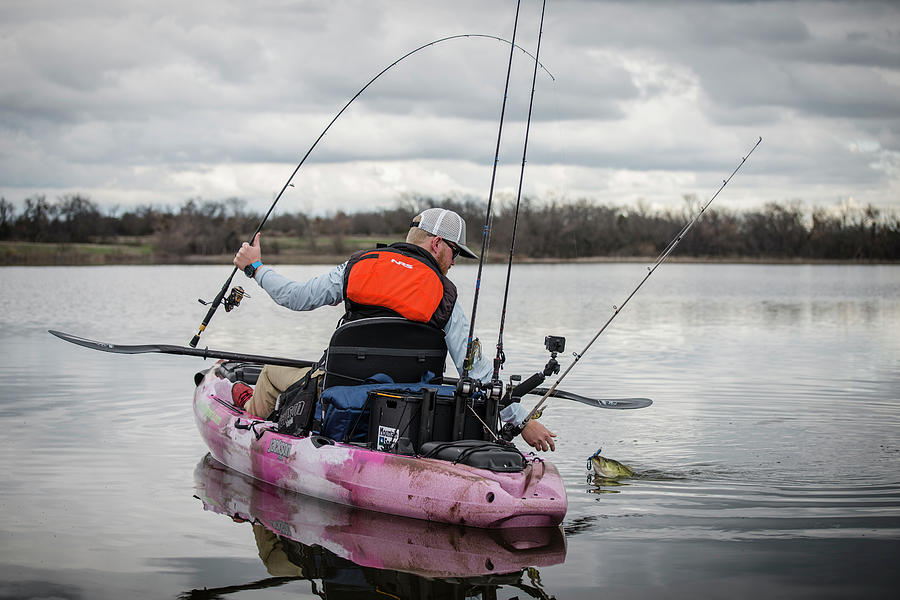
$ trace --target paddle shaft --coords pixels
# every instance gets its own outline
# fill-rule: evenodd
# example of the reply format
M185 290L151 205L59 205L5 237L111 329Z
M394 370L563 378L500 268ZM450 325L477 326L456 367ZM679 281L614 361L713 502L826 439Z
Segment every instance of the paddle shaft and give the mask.
M159 353L164 354L192 356L232 361L293 367L309 367L318 365L320 361L312 361L224 351L209 349L201 349L165 344L120 345L97 341L54 330L48 330L51 334L65 341L91 349L110 353L127 354ZM624 409L648 407L653 401L643 398L595 399L560 390L555 390L553 396L563 398L602 408ZM444 382L452 385L458 381L453 378L445 378ZM546 390L539 388L530 393L541 394Z

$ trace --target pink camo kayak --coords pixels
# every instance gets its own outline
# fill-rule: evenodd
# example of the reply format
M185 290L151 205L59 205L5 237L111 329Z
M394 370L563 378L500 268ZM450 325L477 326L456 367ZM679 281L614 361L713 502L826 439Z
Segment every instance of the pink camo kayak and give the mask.
M207 455L200 462L195 470L195 491L205 510L225 515L236 521L260 524L274 534L308 546L319 546L360 566L399 571L431 578L465 578L515 572L527 567L544 567L564 562L566 555L565 537L560 527L532 528L478 529L405 518L352 508L297 494L248 477L226 467Z
M231 400L231 383L213 367L204 374L195 391L194 410L196 424L213 457L234 470L285 489L336 503L404 517L484 528L547 527L559 525L567 510L566 492L558 471L551 463L533 455L526 455L525 468L520 472L496 472L442 460L400 455L370 449L357 445L339 443L321 436L296 437L275 432L275 424L258 419L235 406Z

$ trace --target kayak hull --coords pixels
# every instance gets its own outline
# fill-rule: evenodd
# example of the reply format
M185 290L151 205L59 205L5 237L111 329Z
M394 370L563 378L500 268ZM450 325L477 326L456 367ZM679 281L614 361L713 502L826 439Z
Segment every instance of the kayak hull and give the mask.
M274 534L307 546L316 546L363 567L404 572L430 578L468 578L517 572L527 567L544 567L564 562L566 554L565 537L561 527L485 529L471 528L406 518L353 508L297 494L248 477L224 466L207 454L195 468L195 492L206 510L225 515L236 521L260 524Z
M295 437L274 432L275 424L256 418L233 405L230 399L230 384L212 367L203 377L195 390L194 411L196 424L213 457L234 470L285 489L336 503L405 517L485 528L557 526L564 517L567 507L566 493L557 469L550 463L535 456L527 456L525 471L517 473L499 473L441 460L398 455L349 444L342 444L320 436Z

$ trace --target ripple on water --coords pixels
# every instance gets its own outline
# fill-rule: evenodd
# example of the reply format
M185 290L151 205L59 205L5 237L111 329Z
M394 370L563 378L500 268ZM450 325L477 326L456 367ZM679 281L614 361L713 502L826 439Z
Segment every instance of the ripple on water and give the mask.
M565 479L570 508L564 524L570 540L567 564L540 570L549 591L559 597L596 597L598 588L617 598L656 595L671 597L730 596L735 585L749 597L859 597L863 585L887 598L897 589L895 550L900 534L900 410L899 268L865 268L668 265L575 368L563 388L594 397L647 396L654 406L636 411L599 410L568 402L552 402L541 420L559 434L557 452L548 455ZM0 299L6 355L0 366L4 397L0 405L5 473L2 500L7 563L57 561L106 572L112 568L149 569L162 582L168 574L144 559L199 553L217 565L239 540L201 516L193 498L193 468L206 450L195 429L190 408L193 372L210 364L184 357L108 355L68 345L46 334L47 326L116 343L185 343L205 311L194 301L217 289L228 268L13 269L4 271L9 284ZM601 311L618 302L639 273L634 265L532 265L516 275L529 292L512 296L507 355L529 368L508 366L507 374L533 372L547 361L539 342L548 332L568 336L570 350L580 350L602 321ZM217 316L203 343L222 349L315 359L340 314L340 307L297 316L256 295L238 311ZM604 454L636 469L637 477L598 487L586 481L585 460L601 446ZM463 297L474 267L455 274ZM244 556L265 574L249 537ZM297 278L320 273L320 267L284 269ZM487 287L482 300L499 306L499 294ZM212 575L196 581L195 588L222 583ZM554 290L555 294L531 294L534 289Z
M873 539L897 539L900 535L900 481L893 483L846 482L840 485L824 486L819 483L801 483L772 485L734 479L702 480L688 472L674 473L644 472L633 478L595 485L589 482L569 486L570 512L566 522L572 535L585 532L608 539L630 539L634 538L743 540L767 538L854 538L861 535Z

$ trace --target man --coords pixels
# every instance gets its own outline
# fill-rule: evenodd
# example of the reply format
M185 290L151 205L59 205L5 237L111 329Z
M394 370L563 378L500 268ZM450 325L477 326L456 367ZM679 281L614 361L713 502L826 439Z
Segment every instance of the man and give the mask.
M456 299L456 289L446 276L458 256L478 258L465 244L466 229L464 220L454 211L440 208L429 208L414 218L405 242L398 242L385 248L384 264L396 257L391 264L399 264L420 276L419 288L398 290L378 283L387 273L372 261L361 260L363 253L357 253L346 262L325 273L305 282L292 281L262 263L259 233L250 245L245 242L235 256L234 264L246 272L249 265L257 283L280 305L301 311L344 302L347 308L345 319L366 315L365 310L373 305L389 308L393 312L410 319L428 323L443 330L448 351L458 371L462 374L468 340L469 320ZM274 408L274 399L278 393L305 374L305 370L266 367L246 409L253 414L265 416ZM527 443L540 451L555 450L554 434L537 421L532 420L526 423L521 435ZM489 380L493 371L491 360L478 356L469 372L474 379ZM515 402L500 412L502 421L520 425L527 413L521 405Z

